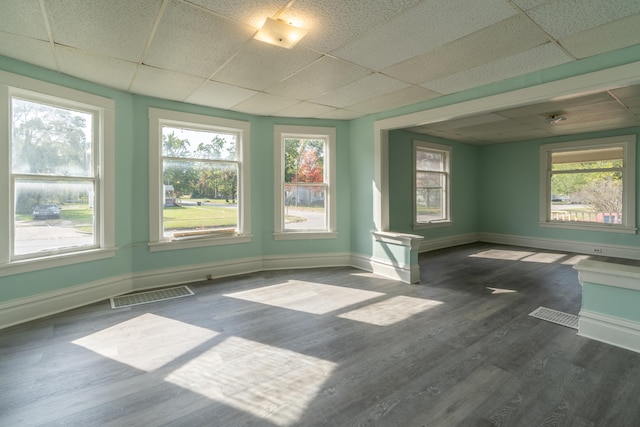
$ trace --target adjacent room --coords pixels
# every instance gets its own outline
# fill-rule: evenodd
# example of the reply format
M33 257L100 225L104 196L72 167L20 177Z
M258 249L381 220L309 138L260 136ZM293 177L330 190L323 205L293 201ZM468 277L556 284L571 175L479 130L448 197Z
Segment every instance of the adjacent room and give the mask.
M637 232L638 204L637 140L640 132L640 8L638 1L491 0L251 1L186 0L7 0L0 21L0 231L0 425L352 425L409 426L502 425L637 425L640 369L640 239Z

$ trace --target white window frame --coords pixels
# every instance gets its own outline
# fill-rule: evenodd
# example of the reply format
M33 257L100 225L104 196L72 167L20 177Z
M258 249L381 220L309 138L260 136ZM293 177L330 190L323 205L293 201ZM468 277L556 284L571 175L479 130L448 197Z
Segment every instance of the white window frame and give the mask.
M273 235L275 240L318 239L324 239L337 238L336 213L337 194L336 177L336 130L332 127L321 127L278 125L274 127L274 151L275 155L274 176L274 198L275 210L274 231ZM305 139L325 139L324 180L326 185L325 210L326 226L325 230L284 230L284 206L285 138L293 138Z
M415 230L453 225L453 220L451 206L451 174L452 152L452 147L447 145L434 143L421 140L413 140L413 157L412 161L413 179L412 187L413 191L412 195L413 213L413 230ZM446 180L444 191L445 200L443 204L445 214L443 219L436 220L425 222L417 222L417 186L416 179L418 170L416 165L417 161L417 151L429 151L444 154L445 162L443 174Z
M568 229L635 234L637 230L636 225L636 198L635 194L636 182L636 152L635 147L636 139L635 135L620 136L585 140L580 140L561 143L545 144L540 146L540 199L539 203L540 209L540 226L545 227ZM622 173L623 179L623 201L622 224L606 224L585 222L551 221L550 217L551 207L551 154L555 152L572 151L597 148L607 148L612 146L624 148L624 156Z
M0 172L0 199L5 201L4 208L0 209L0 276L15 274L113 257L115 253L115 243L114 232L115 228L114 163L114 114L115 102L110 99L6 72L0 70L0 133L6 137L0 139ZM12 255L15 199L12 182L11 129L11 100L13 96L35 102L41 102L64 108L76 109L93 114L94 150L93 155L97 157L97 167L94 178L96 183L96 197L94 209L96 241L96 245L88 247L80 247L67 251L50 251L17 256Z
M155 108L149 108L149 147L150 159L149 163L150 179L149 184L150 240L148 244L151 252L159 251L251 242L252 238L251 231L250 208L250 126L249 122ZM210 235L169 239L164 237L162 220L163 212L162 203L163 195L162 137L161 127L166 126L184 127L208 131L217 131L238 134L238 232L230 236L222 236Z

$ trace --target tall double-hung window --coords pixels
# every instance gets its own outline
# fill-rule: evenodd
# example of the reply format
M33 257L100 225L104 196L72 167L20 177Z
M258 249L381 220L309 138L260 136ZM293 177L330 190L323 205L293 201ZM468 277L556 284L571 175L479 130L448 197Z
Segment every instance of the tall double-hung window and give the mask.
M0 264L9 265L12 270L20 271L38 267L34 261L55 261L57 265L111 256L113 251L113 188L112 184L113 152L113 101L96 96L6 73L0 73L0 83L2 103L0 110L0 129L10 138L1 140L0 170L7 171L0 179L5 208L0 213Z
M451 147L422 141L414 141L414 228L421 228L433 224L445 224L451 222L450 201L450 173Z
M548 226L618 232L635 233L635 135L542 145L540 150L541 180L540 213L541 225Z
M158 250L250 241L249 200L249 123L193 114L154 109L150 109L150 148L151 194L150 199L151 249Z
M335 155L335 128L290 126L277 125L275 129L276 172L275 177L275 202L276 206L274 232L275 239L318 238L336 238L336 200Z

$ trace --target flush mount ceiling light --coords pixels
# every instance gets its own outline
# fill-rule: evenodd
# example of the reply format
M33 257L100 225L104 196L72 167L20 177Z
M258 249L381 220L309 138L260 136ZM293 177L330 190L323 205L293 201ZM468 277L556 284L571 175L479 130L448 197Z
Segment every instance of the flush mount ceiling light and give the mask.
M292 25L281 19L267 18L261 29L255 34L254 39L262 41L277 46L283 47L289 49L293 47L306 35L307 31L301 28Z
M548 124L553 124L566 120L566 117L561 114L553 114L546 118L545 121Z

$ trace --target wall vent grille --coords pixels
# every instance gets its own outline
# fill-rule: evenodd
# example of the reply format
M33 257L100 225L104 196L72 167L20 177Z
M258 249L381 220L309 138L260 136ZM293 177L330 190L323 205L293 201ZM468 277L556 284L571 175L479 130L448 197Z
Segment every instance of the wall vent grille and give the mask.
M578 330L579 320L578 316L543 307L539 307L528 315L542 320L543 320Z

